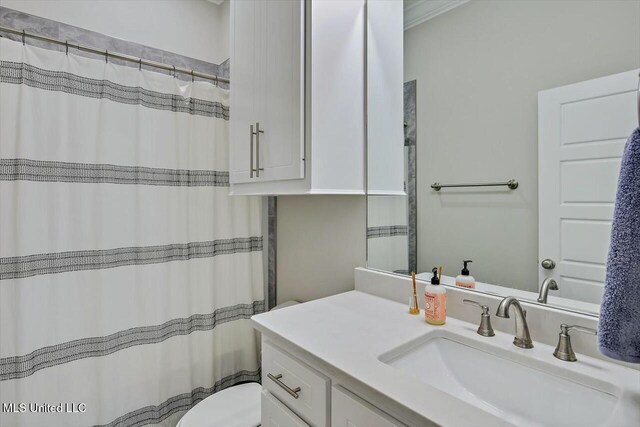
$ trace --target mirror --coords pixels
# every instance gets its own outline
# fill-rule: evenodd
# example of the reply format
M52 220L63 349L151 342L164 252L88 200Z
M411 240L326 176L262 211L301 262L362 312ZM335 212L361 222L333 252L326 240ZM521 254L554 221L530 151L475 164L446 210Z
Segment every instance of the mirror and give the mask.
M397 2L368 1L368 147L367 246L369 267L405 275L415 270L421 280L428 280L433 266L443 266L442 282L453 287L466 259L477 290L537 302L544 279L551 279L546 304L597 315L601 300L620 160L625 140L638 125L637 97L640 60L640 2L591 1L405 0L401 12ZM377 28L376 13L402 13L394 28Z

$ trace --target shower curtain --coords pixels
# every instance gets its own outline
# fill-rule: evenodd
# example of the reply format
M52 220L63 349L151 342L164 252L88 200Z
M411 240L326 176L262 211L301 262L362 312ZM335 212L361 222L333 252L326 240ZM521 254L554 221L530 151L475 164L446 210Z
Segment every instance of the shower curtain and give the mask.
M165 74L44 49L0 38L0 393L2 426L173 425L185 411L210 394L240 382L260 380L257 334L251 330L249 316L264 310L260 199L228 195L228 91L203 81L183 81Z

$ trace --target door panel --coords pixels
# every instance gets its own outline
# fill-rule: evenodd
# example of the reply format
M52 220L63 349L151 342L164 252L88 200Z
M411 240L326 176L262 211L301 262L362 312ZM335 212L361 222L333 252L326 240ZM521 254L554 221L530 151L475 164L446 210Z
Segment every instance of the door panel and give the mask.
M256 120L256 93L257 81L256 77L260 72L259 65L256 55L257 3L253 1L231 1L231 53L230 78L232 87L230 91L230 139L229 143L230 173L230 183L253 182L250 177L251 161L250 151L252 142L250 127Z
M261 405L262 417L261 425L265 427L309 427L306 423L298 417L276 398L267 391L262 391L262 401Z
M555 270L539 269L539 286L546 277L552 277L558 282L559 290L551 292L562 297L599 304L601 301L615 197L621 157L626 139L636 126L636 98L638 70L618 74L539 92L539 262L548 257L556 262Z
M261 174L261 180L268 181L290 179L299 179L304 177L303 157L304 149L304 68L303 64L304 52L304 1L272 0L267 2L260 2L261 24L265 27L261 32L260 62L264 64L259 91L259 120L264 133L260 137L260 163L264 170Z
M607 158L571 160L562 160L560 165L561 177L561 201L564 203L614 203L617 186L617 181L621 158L619 157ZM616 150L611 150L607 155L619 155ZM594 181L592 177L599 177ZM588 182L590 185L583 185Z
M339 387L332 387L332 427L399 427L404 425L401 423L349 392Z

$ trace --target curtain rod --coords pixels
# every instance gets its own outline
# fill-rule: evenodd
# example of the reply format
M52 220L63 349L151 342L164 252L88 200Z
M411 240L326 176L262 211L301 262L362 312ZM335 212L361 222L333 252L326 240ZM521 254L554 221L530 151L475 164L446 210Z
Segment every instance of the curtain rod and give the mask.
M175 77L175 73L180 73L204 79L211 80L215 82L230 83L229 79L174 66L152 61L129 55L96 48L60 40L39 34L22 31L11 28L0 26L0 32L4 32L22 36L23 45L26 37L31 38L67 47L67 53L70 47L82 51L102 55L108 60L108 58L114 58L139 64L140 68L143 64L145 66L157 68L173 72Z

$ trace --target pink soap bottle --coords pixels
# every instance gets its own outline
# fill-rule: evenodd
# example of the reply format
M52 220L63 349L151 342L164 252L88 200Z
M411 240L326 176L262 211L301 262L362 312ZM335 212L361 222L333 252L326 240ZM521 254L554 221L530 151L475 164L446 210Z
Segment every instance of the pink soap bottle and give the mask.
M440 285L437 268L432 268L433 276L431 279L431 283L425 286L425 314L426 322L433 325L443 325L446 320L446 288Z

